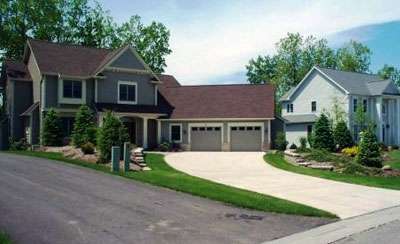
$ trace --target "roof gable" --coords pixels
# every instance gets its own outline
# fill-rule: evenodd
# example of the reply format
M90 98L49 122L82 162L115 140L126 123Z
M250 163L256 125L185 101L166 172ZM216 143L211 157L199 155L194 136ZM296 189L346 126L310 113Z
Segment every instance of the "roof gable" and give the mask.
M119 55L118 56L113 62L109 64L110 67L114 67L132 69L143 70L147 69L144 66L138 59L134 54L127 49Z

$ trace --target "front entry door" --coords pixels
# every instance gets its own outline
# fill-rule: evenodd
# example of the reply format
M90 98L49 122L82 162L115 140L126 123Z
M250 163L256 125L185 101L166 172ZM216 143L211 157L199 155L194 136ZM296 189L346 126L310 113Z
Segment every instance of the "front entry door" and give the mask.
M127 122L123 122L123 123L126 127L129 135L130 141L131 143L136 144L136 122L134 121L129 121Z

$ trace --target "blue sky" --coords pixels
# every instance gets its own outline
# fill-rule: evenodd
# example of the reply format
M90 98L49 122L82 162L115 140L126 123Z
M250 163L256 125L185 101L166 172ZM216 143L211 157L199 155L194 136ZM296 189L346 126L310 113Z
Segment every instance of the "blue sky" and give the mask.
M183 0L99 0L103 7L108 10L117 22L127 21L131 15L137 14L141 16L144 22L159 21L168 27L171 32L170 44L173 53L167 57L167 67L166 72L172 74L184 84L246 83L245 66L250 58L255 57L260 54L274 54L275 50L274 44L288 32L298 32L304 35L311 35L327 38L333 48L352 38L367 44L373 51L371 70L376 71L385 63L400 67L400 0L342 0L266 0L262 1L256 0L203 0L199 1Z

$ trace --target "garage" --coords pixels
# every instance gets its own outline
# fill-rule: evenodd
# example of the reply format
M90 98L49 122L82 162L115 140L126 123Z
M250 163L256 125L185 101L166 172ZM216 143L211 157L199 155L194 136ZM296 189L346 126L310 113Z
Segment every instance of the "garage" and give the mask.
M262 149L262 126L234 126L230 127L230 151L261 151Z
M193 126L190 131L191 145L191 151L221 151L221 142L222 134L221 127L219 126Z

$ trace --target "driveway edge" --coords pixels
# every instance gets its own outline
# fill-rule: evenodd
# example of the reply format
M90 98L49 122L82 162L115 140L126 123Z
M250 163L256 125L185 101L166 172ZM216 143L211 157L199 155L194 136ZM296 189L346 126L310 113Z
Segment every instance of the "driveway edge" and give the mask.
M341 221L326 225L278 239L271 241L265 242L262 244L284 244L288 243L295 244L307 244L311 243L316 244L326 244L335 242L355 234L381 226L395 221L400 220L400 205L393 207L346 219Z

